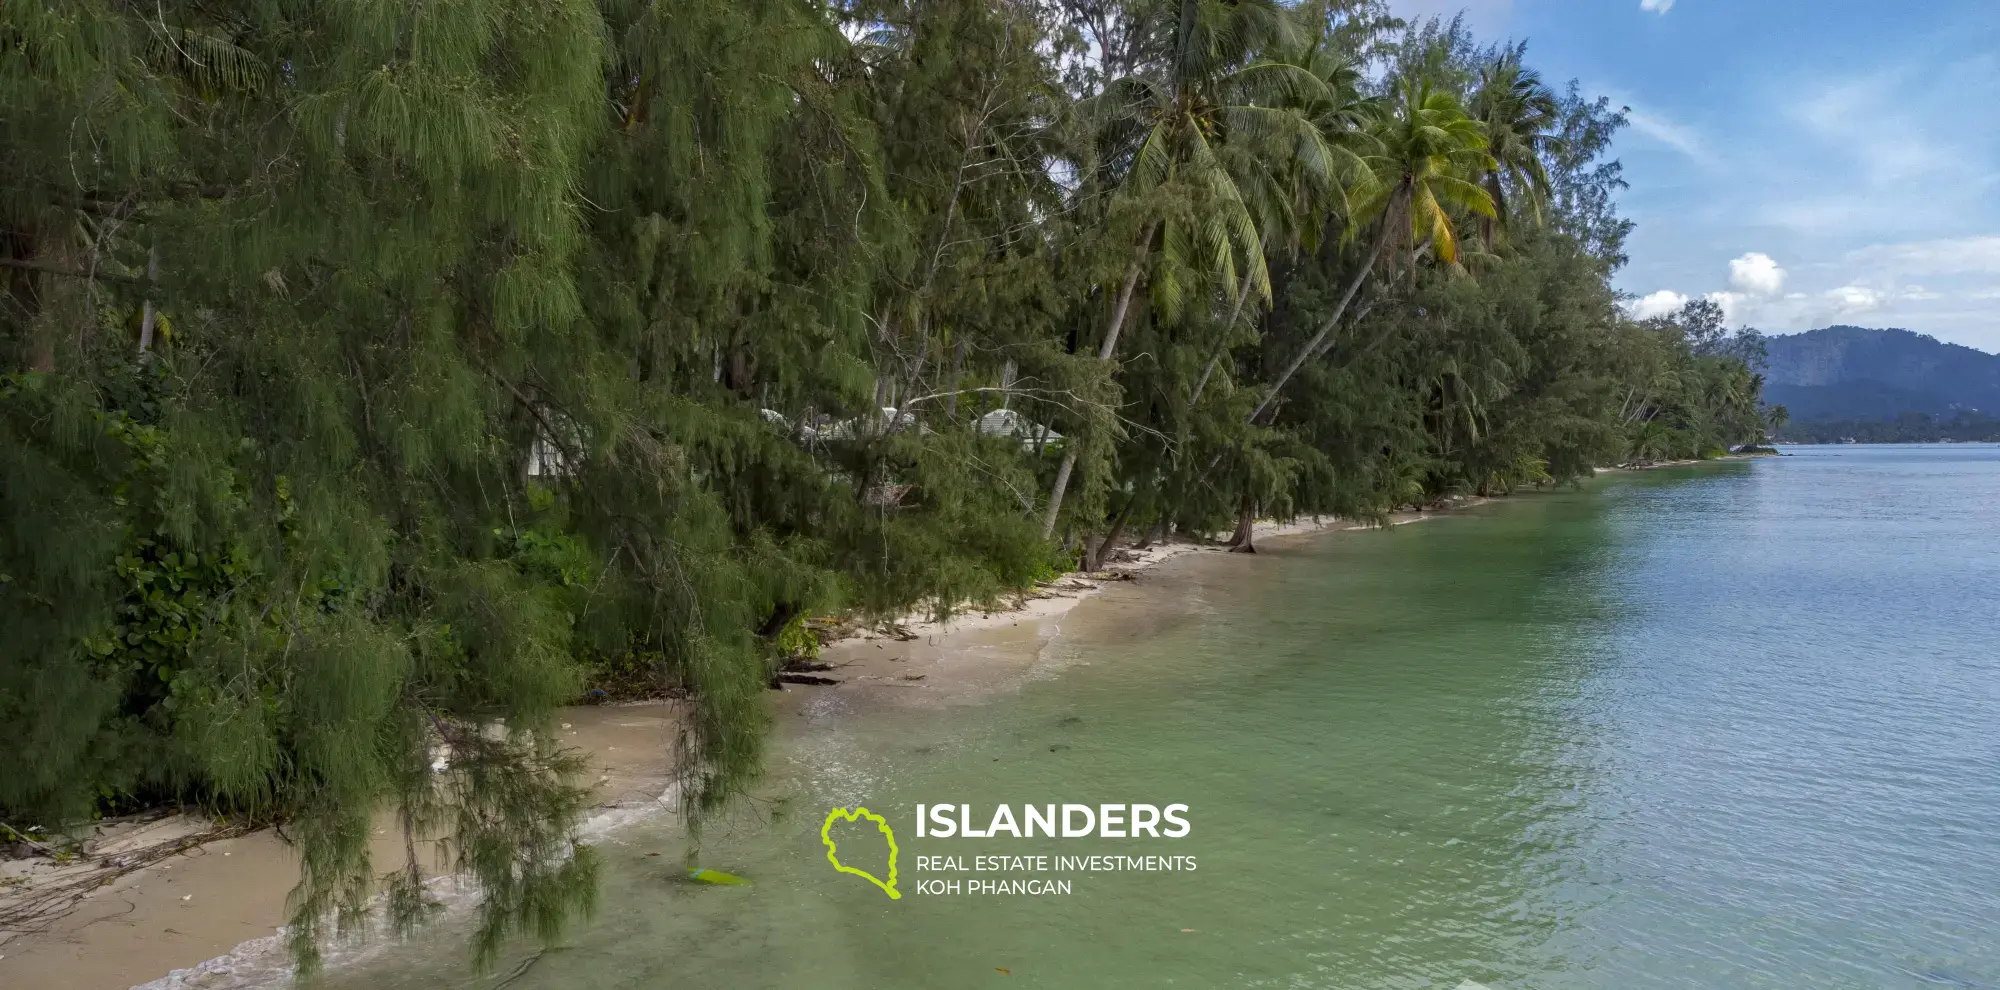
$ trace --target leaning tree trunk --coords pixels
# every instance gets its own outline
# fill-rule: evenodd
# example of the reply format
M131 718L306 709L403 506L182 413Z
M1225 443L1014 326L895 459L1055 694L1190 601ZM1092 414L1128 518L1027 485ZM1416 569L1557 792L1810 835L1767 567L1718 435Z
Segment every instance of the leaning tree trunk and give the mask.
M1099 570L1125 529L1139 501L1139 497L1136 493L1125 505L1114 519L1113 523L1108 533L1092 555L1087 570L1094 571Z
M1135 545L1134 550L1146 550L1165 537L1168 524L1167 518L1162 517L1153 524L1139 542Z
M1254 542L1254 526L1256 515L1255 501L1246 495L1241 501L1236 529L1228 545L1230 553L1256 553Z
M1333 311L1318 329L1314 336L1296 355L1274 382L1265 397L1251 413L1247 421L1253 425L1275 402L1288 382L1311 356L1319 351L1325 340L1337 326L1385 248L1393 227L1392 220L1401 212L1392 207L1381 221L1381 226L1366 256Z
M1110 362L1125 321L1131 300L1142 271L1142 259L1133 261L1129 267L1114 308L1114 312L1098 354L1099 362ZM1043 539L1049 539L1053 534L1065 493L1076 463L1077 453L1073 437L1066 440L1064 457L1054 481L1043 525ZM1150 241L1153 228L1149 225L1141 242L1142 247Z
M1226 348L1227 334L1232 331L1242 311L1252 287L1252 274L1246 273L1244 277L1229 319L1224 326L1224 340L1218 342L1215 352L1207 363L1191 395L1189 405L1191 409L1198 407L1199 400L1221 360Z
M1051 537L1059 514L1062 500L1074 468L1077 455L1073 444L1068 444L1064 456L1052 485L1050 501L1045 511L1042 536L1045 540Z
M1253 425L1268 411L1273 409L1284 387L1304 363L1321 350L1332 331L1336 328L1386 246L1392 229L1391 221L1398 213L1393 203L1380 222L1381 226L1361 266L1349 283L1339 302L1333 311L1275 381L1267 394L1250 414L1246 422ZM1203 476L1213 472L1228 452L1226 448L1215 452L1203 470ZM1248 531L1239 523L1238 535L1248 547ZM1199 387L1194 397L1199 398ZM1243 552L1255 552L1253 548Z

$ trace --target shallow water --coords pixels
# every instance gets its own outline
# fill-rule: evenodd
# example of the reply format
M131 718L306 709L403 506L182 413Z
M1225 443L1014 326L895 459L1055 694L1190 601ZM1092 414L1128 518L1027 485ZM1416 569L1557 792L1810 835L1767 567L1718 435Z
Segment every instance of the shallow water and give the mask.
M549 954L510 953L495 973L470 977L454 928L330 975L334 987L435 988L816 987L1459 987L2000 987L2000 447L1926 448L1793 448L1795 456L1610 477L1576 492L1529 496L1394 531L1337 534L1271 547L1254 559L1217 555L1173 562L1073 612L1021 688L975 703L836 716L828 703L792 717L762 796L707 838L702 865L751 878L748 888L674 881L681 846L665 824L629 827L604 844L609 876L600 915ZM1185 802L1193 833L1181 839L917 839L916 803L995 804ZM917 872L916 857L991 853L1193 855L1196 871L1067 874L1067 896L917 894L920 880L1002 876ZM899 900L830 866L818 832L829 807L862 804L886 814L899 839ZM857 831L836 832L844 856L882 873L885 855Z

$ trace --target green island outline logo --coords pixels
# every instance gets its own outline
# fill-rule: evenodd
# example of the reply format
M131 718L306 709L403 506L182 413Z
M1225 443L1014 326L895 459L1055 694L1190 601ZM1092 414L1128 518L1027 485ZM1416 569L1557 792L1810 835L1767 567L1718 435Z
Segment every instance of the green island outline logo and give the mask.
M871 812L865 807L858 807L851 810L847 808L833 808L826 817L820 831L822 840L827 849L827 858L838 872L855 875L867 880L881 889L892 899L900 899L901 895L896 888L898 847L892 830L885 817ZM854 822L862 819L873 822L885 837L889 847L887 883L865 870L844 865L838 857L836 844L829 833L836 821Z

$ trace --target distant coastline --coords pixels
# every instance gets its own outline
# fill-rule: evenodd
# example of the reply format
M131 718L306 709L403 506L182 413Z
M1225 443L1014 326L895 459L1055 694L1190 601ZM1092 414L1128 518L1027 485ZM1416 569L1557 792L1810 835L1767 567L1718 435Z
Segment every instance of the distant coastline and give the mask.
M1767 380L1763 400L1774 409L1775 439L1796 444L2000 442L2000 420L1992 411L2000 409L2000 356L1902 329L1873 329L1842 325L1797 334L1767 337L1762 372Z
M1975 412L1964 412L1948 419L1917 413L1907 413L1892 419L1820 420L1788 423L1777 433L1776 442L1806 444L1878 443L1897 444L2000 442L2000 419Z
M1859 446L1911 446L1962 445L1981 445L2000 444L2000 439L1958 440L1953 439L1935 440L1844 440L1791 440L1773 441L1779 447L1794 446L1805 447L1854 445Z

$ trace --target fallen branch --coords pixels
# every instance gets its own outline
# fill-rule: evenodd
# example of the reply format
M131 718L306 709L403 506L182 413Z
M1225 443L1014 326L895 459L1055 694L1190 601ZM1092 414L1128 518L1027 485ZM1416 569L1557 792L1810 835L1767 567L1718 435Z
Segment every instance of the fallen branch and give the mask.
M21 935L44 932L55 922L75 910L88 894L140 869L213 841L245 835L260 827L250 821L237 821L129 852L105 856L80 854L80 859L96 864L98 868L42 888L27 890L20 896L0 905L0 932Z

